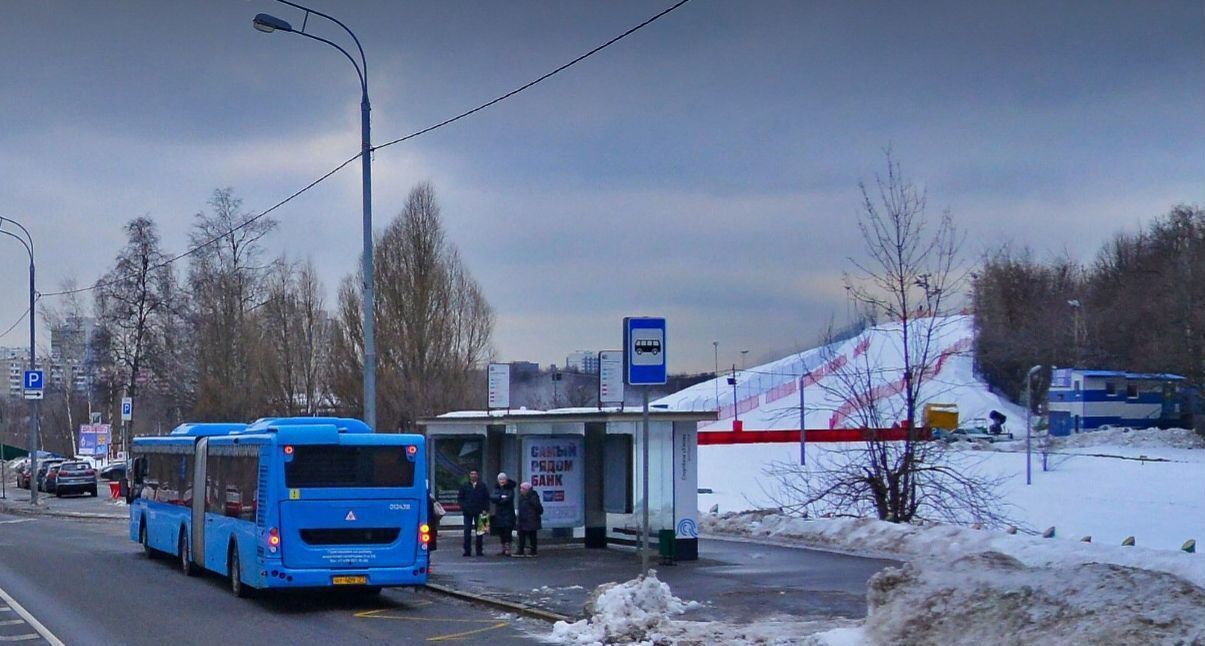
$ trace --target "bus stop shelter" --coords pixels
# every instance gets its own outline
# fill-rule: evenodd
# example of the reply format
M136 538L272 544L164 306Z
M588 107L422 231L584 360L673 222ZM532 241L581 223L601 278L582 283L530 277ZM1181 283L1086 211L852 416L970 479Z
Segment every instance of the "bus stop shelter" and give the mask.
M457 491L470 469L479 469L483 482L492 487L499 472L505 472L516 482L529 482L540 494L544 509L543 526L555 536L578 538L589 548L605 548L608 544L635 545L640 534L644 493L642 489L642 412L616 409L574 408L545 411L523 410L454 412L418 421L427 438L432 488L441 502L455 504ZM697 467L699 422L715 421L716 413L655 410L649 412L649 518L651 541L666 554L666 541L673 538L672 552L679 561L697 559Z

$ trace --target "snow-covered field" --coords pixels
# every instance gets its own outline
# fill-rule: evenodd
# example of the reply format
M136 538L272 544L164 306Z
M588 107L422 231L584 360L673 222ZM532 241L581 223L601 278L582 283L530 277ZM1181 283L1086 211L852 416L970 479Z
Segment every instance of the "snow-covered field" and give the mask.
M1050 461L1052 469L1043 473L1040 455L1035 451L1032 460L1032 485L1025 485L1026 456L1023 442L975 447L960 445L957 457L987 473L1008 478L1000 493L1009 513L1022 530L1039 531L1055 526L1057 537L1077 541L1091 535L1093 542L1118 545L1127 537L1134 536L1138 545L1178 551L1187 539L1205 540L1205 440L1189 431L1149 429L1138 431L1105 431L1075 436ZM711 488L715 493L699 495L699 504L704 512L716 504L721 512L772 507L776 482L763 471L773 461L799 462L799 447L790 443L699 447L699 488ZM822 459L824 452L838 449L838 444L809 444L808 460Z

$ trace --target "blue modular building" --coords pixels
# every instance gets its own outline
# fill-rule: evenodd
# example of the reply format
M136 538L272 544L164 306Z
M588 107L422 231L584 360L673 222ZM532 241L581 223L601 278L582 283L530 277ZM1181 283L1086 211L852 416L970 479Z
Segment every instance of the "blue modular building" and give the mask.
M1186 387L1186 379L1179 375L1155 373L1136 373L1120 371L1054 368L1048 395L1049 428L1052 435L1064 436L1079 432L1097 430L1103 426L1146 428L1155 426L1167 428L1181 424L1184 414L1183 403Z

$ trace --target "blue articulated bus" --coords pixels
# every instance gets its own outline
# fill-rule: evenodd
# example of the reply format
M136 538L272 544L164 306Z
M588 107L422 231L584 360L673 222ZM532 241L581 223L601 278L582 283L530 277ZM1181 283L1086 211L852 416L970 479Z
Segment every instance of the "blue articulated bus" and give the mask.
M427 480L424 436L376 433L360 420L339 418L279 418L260 420L252 424L201 423L180 425L167 436L134 438L129 473L130 535L150 555L174 555L185 575L207 570L228 577L232 593L246 597L252 590L349 586L375 592L384 587L426 584L428 572Z

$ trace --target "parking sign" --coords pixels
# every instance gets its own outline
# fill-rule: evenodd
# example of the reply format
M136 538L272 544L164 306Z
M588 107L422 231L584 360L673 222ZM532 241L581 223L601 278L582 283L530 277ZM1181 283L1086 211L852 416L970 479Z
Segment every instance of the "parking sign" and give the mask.
M121 403L121 417L122 421L132 421L132 398L128 397L123 397Z

